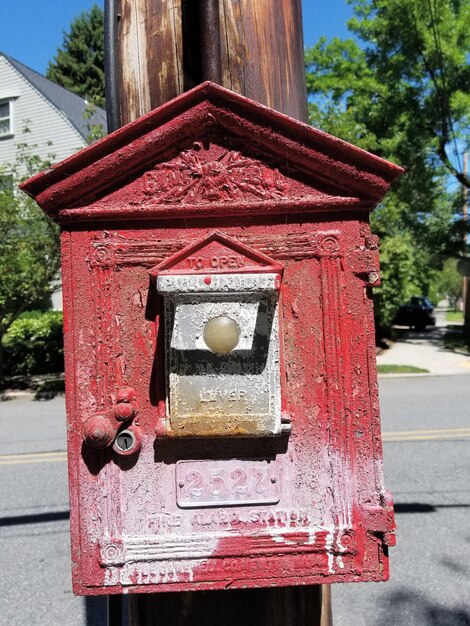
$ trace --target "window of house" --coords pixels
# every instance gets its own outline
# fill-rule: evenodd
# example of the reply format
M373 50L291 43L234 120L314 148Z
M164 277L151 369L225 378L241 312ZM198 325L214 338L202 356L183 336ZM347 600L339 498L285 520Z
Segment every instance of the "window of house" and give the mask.
M4 101L0 101L0 136L12 134L13 130L12 129L11 104L11 101L7 100L2 100Z

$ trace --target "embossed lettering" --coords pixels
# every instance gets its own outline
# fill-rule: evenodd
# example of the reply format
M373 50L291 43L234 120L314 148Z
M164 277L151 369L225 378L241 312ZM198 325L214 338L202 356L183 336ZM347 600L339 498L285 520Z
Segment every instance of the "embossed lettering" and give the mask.
M209 485L208 489L209 493L213 496L219 496L224 494L227 490L223 476L223 470L212 470L211 475L209 481Z
M227 402L231 402L229 403L245 400L246 398L246 390L233 390L215 389L210 390L201 390L199 396L200 402L207 403L218 402L222 403Z
M276 464L263 461L239 461L238 466L231 462L226 465L223 461L184 461L177 464L177 500L179 505L188 508L196 506L206 506L212 504L233 504L237 503L254 504L262 502L275 503L279 500L279 474ZM232 518L230 523L239 523L238 518ZM269 474L272 480L266 480ZM231 512L236 515L239 513Z
M226 268L235 269L243 267L244 263L242 258L237 256L215 256L211 257L210 262L210 266L214 269L224 269Z
M235 480L233 487L233 492L239 494L246 494L248 491L248 486L246 485L247 479L247 475L245 471L241 469L236 469L231 473L231 477Z
M191 269L200 269L204 268L205 262L204 264L205 259L202 257L188 257L187 261Z
M164 513L162 514L153 514L148 516L149 525L153 530L157 532L162 531L170 531L181 526L181 515L168 513Z
M188 484L186 490L186 494L193 497L200 498L203 494L203 489L200 487L203 481L203 477L201 473L197 471L193 471L186 474L185 480Z
M191 524L194 529L211 529L220 528L218 529L238 528L254 524L258 527L291 528L308 528L311 523L310 517L308 511L296 509L256 509L248 512L236 511L228 511L220 509L210 512L199 512L194 514L191 519Z

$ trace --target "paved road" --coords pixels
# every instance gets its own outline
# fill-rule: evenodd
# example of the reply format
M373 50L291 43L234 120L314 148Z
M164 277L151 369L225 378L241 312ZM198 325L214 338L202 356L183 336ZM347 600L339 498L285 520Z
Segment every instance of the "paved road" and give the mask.
M380 384L385 442L384 454L387 487L393 492L397 506L398 544L391 552L392 580L387 584L335 585L333 592L335 626L470 626L469 508L470 504L470 377L466 376L382 379ZM63 398L48 401L14 400L0 404L0 495L2 503L0 538L2 549L0 556L0 623L42 626L99 626L106 624L102 599L73 598L70 588L67 485L64 455L56 451L64 450ZM47 455L36 455L47 450Z
M72 597L71 588L68 507L67 468L63 451L65 447L65 411L63 398L59 397L48 401L35 401L18 399L0 403L0 499L2 503L0 523L0 541L2 548L0 555L0 624L43 626L105 626L105 606L102 599L85 600ZM37 454L46 451L50 454Z
M334 626L470 626L470 376L465 376L380 379L384 447L385 481L396 502L397 546L391 549L391 579L388 583L335 585L333 589ZM403 433L403 431L421 431L414 434L392 436L387 433Z

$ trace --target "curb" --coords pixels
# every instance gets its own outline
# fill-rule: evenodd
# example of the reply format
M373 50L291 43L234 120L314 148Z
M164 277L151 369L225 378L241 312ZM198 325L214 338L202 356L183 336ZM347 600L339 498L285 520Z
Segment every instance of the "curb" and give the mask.
M7 401L17 399L23 399L34 398L36 392L29 391L25 391L7 390L0 393L0 401Z
M469 375L470 371L467 372L463 371L459 371L457 372L446 372L438 373L434 372L422 373L410 373L412 372L404 373L377 374L379 379L390 378L415 378L424 377L422 378L431 377L459 376L462 375Z
M44 401L51 399L55 397L60 396L65 397L65 392L53 392L53 396L49 398L43 397L39 397L41 392L37 391L21 390L7 390L0 393L0 403L4 401L9 401L19 399L27 400Z

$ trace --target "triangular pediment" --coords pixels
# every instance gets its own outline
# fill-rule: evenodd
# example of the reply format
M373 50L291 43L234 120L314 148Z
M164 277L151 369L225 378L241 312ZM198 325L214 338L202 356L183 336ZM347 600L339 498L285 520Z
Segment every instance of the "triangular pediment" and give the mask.
M221 233L214 231L214 232L200 240L185 247L153 268L149 272L152 277L169 274L188 274L198 273L202 274L221 273L246 273L250 272L263 273L271 272L280 274L283 270L283 265L264 254L236 240Z
M203 215L207 211L213 214L227 215L252 210L262 210L264 204L279 213L294 202L314 202L322 206L348 201L346 196L340 197L283 173L274 165L244 152L244 146L239 146L233 138L227 146L220 145L218 137L197 141L168 160L152 164L129 183L104 196L90 205L90 209L104 212L124 210L150 214L163 215L171 211L190 216Z
M240 215L250 211L260 213L291 213L325 209L372 208L384 195L393 179L402 172L400 168L342 141L213 84L205 83L122 128L23 184L21 189L34 197L47 213L60 220L151 218L169 219L229 214Z

